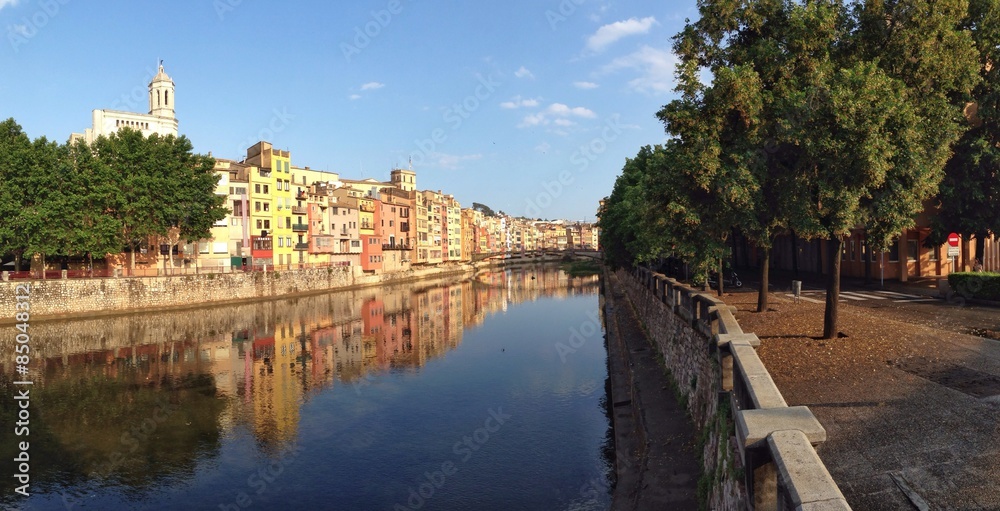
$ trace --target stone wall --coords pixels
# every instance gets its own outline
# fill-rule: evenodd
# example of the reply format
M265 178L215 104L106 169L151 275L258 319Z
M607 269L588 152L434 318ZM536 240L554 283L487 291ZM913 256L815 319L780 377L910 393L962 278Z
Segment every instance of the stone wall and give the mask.
M13 322L15 318L16 294L25 294L17 290L19 286L30 285L30 317L34 319L48 317L75 317L151 309L159 310L196 306L200 304L242 302L306 293L318 293L333 290L404 282L450 275L467 275L476 270L471 264L414 269L373 275L362 274L359 267L341 267L285 271L243 272L162 277L25 280L0 281L0 324Z
M650 338L656 345L694 424L702 432L699 439L704 475L699 483L699 495L710 510L772 509L851 509L815 451L814 445L826 440L826 431L806 407L788 407L753 347L760 344L755 335L742 332L733 315L733 310L720 300L648 270L640 269L632 273L620 269L618 275Z

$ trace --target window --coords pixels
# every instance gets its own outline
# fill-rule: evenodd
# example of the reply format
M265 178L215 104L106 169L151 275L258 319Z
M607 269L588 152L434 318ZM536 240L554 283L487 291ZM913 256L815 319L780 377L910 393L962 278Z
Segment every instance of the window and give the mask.
M264 229L266 229L270 230L270 220L264 220Z
M890 243L889 252L889 262L896 263L894 262L899 262L899 245L898 240L894 240Z
M291 219L290 217L286 217L286 228L289 229L291 228Z
M857 258L855 240L851 240L850 243L850 261L854 262Z
M168 90L164 92L164 106L168 106L169 104L169 90Z
M261 193L261 188L260 184L255 184L255 193Z
M928 260L931 261L938 261L938 253L939 247L934 247L928 250Z
M200 254L209 254L210 252L210 247L209 242L199 242L198 245L198 249Z
M258 219L256 223L256 226L258 230L262 229L263 228L261 219Z
M279 237L278 238L278 245L279 247L283 247L283 238Z
M255 212L260 212L261 210L261 202L259 201L255 201Z
M288 236L284 239L286 239L286 245L290 247L291 246L292 246L291 238L292 237Z
M919 249L917 240L909 239L907 241L907 261L916 261L919 256Z
M264 204L263 202L263 210L264 212L268 212L269 210L269 203L265 202Z
M269 186L265 184L264 186L263 184L263 192L264 194L268 194L269 192Z

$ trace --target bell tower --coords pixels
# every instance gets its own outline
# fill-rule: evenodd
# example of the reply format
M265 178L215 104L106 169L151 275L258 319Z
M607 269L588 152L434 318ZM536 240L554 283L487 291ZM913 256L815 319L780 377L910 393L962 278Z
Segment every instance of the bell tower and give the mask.
M174 93L175 89L174 83L170 77L164 72L163 64L161 59L159 66L158 73L152 80L149 85L150 96L149 97L150 105L149 114L172 119L176 118L174 105L175 99Z

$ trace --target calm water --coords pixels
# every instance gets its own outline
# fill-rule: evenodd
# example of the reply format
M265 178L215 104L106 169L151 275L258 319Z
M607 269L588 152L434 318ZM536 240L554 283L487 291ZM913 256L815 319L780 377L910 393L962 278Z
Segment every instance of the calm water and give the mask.
M0 506L23 509L219 509L452 510L478 509L573 510L608 509L608 465L605 459L609 425L604 409L606 357L600 321L596 278L571 279L555 268L485 273L470 281L436 282L192 311L32 325L34 386L30 421L31 498L14 498L12 478L2 478ZM15 471L10 461L16 454L13 418L12 355L0 360L1 458L5 476ZM0 334L0 353L13 354L13 327Z

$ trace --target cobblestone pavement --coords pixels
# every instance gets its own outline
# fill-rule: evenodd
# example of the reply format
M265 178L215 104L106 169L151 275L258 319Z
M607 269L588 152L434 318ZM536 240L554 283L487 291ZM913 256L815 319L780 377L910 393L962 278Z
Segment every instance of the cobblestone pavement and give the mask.
M1000 510L1000 341L970 335L932 320L917 321L913 313L840 305L840 330L846 337L822 341L823 304L792 300L774 291L769 312L755 314L756 293L736 293L725 296L726 302L739 308L737 317L744 331L754 333L761 337L760 355L789 405L808 405L827 430L829 438L817 450L852 507L857 510L915 509L910 500L924 500L931 509Z

